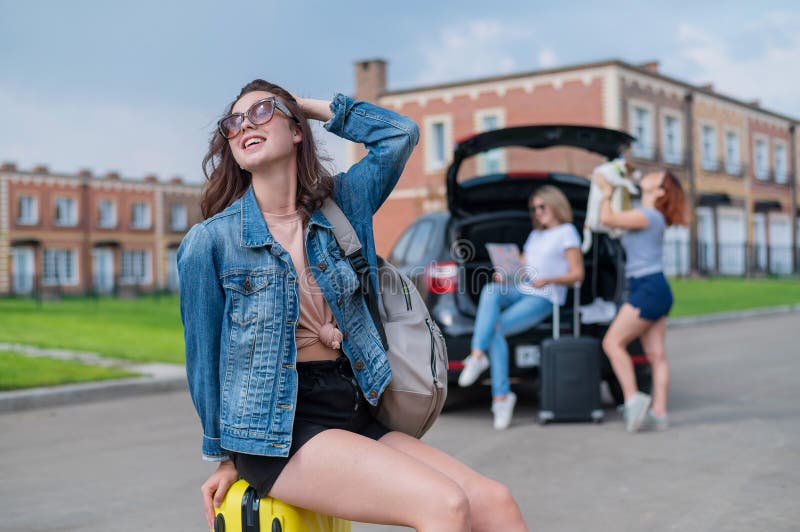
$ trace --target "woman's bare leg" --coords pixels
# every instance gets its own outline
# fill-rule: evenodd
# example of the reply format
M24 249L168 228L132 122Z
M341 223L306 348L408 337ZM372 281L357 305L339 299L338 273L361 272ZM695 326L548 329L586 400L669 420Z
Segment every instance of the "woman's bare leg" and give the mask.
M451 478L466 492L469 500L470 519L473 532L491 531L515 532L528 530L520 510L509 489L502 484L479 474L456 459L441 451L405 434L398 432L391 432L383 437L379 442L404 453Z
M664 415L667 410L667 404L670 374L665 351L665 347L666 317L662 317L650 328L642 335L641 340L646 355L651 365L653 384L653 397L652 410L655 415Z
M611 363L613 369L622 389L626 401L638 391L633 365L626 346L635 339L639 337L652 326L653 322L648 321L639 317L639 310L628 303L623 304L608 330L602 342L603 348Z
M415 528L421 532L467 532L471 530L469 500L467 494L453 479L420 461L387 445L354 433L336 429L322 432L306 443L290 460L278 478L269 494L282 501L328 515L332 515L355 521L406 526Z

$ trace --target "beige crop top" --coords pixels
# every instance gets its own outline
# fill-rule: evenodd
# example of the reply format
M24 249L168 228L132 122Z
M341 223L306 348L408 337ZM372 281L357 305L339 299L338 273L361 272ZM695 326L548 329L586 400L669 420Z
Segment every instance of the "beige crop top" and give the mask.
M263 212L269 230L273 237L290 255L298 276L298 291L300 312L296 331L297 361L335 359L342 355L341 351L342 333L337 327L331 310L320 289L308 264L304 242L304 227L299 211L286 214L275 214Z

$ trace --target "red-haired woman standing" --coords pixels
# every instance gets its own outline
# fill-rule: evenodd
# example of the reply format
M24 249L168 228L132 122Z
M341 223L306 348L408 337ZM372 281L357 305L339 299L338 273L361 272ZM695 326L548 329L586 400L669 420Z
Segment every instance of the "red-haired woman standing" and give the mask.
M641 207L614 213L609 200L613 188L601 178L599 183L605 194L600 213L600 222L605 225L629 230L621 239L626 253L626 276L629 286L629 296L620 309L603 340L603 346L621 386L625 400L624 413L626 429L634 433L644 426L660 430L668 429L667 402L670 375L665 353L666 319L673 302L672 293L663 272L663 239L666 226L685 223L685 196L679 181L669 171L649 173L641 181ZM653 398L638 391L633 366L625 346L639 337L652 368L653 382Z

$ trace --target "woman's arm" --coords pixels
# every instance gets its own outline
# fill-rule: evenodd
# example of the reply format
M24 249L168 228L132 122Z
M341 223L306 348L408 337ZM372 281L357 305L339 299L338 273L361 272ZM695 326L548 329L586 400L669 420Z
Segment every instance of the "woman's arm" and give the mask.
M324 125L327 130L347 140L364 144L368 152L363 158L343 174L336 177L337 197L344 205L340 205L346 212L348 206L351 211L367 209L369 217L375 213L389 195L396 184L418 140L419 134L417 125L409 119L391 110L366 102L357 102L339 93L331 103L329 110L332 116ZM314 113L319 112L318 104L314 104Z
M569 268L568 272L563 275L549 278L537 279L532 282L532 285L537 288L541 288L549 284L558 284L571 286L578 282L582 282L585 274L583 262L583 257L579 247L570 247L565 250L565 254L568 262Z
M219 367L221 327L224 309L224 294L219 282L215 264L215 255L212 237L203 224L197 224L187 234L181 243L177 255L180 289L180 310L184 331L187 376L190 394L201 421L203 431L202 452L206 461L225 461L229 454L220 446L219 398L220 394Z
M295 98L299 106L305 114L307 118L327 122L334 116L331 110L331 102L327 100L304 98Z
M635 209L619 212L615 212L611 206L611 196L614 188L607 182L603 176L599 174L595 174L594 179L603 192L603 196L600 208L600 223L608 227L627 229L645 229L648 225L648 221L646 215L639 210Z

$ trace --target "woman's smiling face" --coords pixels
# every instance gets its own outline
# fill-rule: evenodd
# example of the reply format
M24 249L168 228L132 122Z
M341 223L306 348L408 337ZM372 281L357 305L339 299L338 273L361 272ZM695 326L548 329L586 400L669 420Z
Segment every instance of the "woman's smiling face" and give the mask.
M228 141L235 160L240 167L252 173L282 159L296 157L296 147L302 140L302 134L293 120L286 116L283 112L276 108L273 113L272 117L266 124L254 125L246 116L243 121L240 132ZM265 91L254 91L245 94L235 103L232 109L231 113L246 113L249 108L257 102L275 95Z

